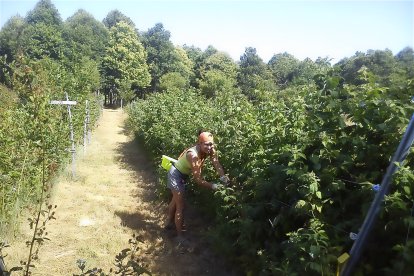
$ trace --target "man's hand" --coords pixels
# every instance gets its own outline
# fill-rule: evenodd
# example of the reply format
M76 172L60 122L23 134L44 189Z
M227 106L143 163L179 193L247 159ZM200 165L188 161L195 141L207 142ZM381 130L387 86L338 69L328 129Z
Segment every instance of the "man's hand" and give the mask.
M223 184L219 184L213 183L212 186L212 190L214 190L215 191L220 189L224 187Z
M228 184L230 181L229 177L226 175L224 175L220 177L220 181L225 184Z

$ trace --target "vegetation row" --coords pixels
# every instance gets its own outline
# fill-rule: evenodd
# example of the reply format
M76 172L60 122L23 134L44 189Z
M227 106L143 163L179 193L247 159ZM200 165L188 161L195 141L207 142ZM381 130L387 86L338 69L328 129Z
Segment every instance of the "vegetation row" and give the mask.
M162 153L175 157L187 146L195 142L195 134L199 128L211 129L216 135L221 162L233 180L233 185L212 195L198 187L189 188L194 200L215 222L216 227L210 231L217 249L252 275L263 274L282 275L330 275L336 272L338 257L352 246L351 233L358 233L368 209L376 193L375 185L380 182L413 111L408 91L412 90L412 82L396 93L369 82L359 86L350 86L340 82L338 76L318 76L314 84L294 87L254 102L237 93L223 93L214 98L207 98L197 91L171 89L161 94L155 94L144 101L140 101L130 106L130 124L152 152L157 162ZM391 274L398 270L403 274L414 271L409 261L413 256L412 239L407 240L407 232L412 222L412 191L413 187L412 156L394 178L392 190L386 198L375 228L372 232L367 249L360 261L358 272L362 275ZM160 195L165 193L165 173L161 172ZM214 180L214 174L206 177Z
M51 100L71 99L79 103L72 108L76 138L82 137L86 100L91 105L91 126L99 116L100 100L98 94L102 94L107 105L128 104L128 124L148 150L157 166L162 153L175 158L186 147L192 144L198 129L210 129L216 136L221 162L232 180L232 185L213 194L191 183L188 192L192 200L206 216L214 219L214 226L209 232L216 249L248 275L333 275L337 269L337 258L351 247L373 198L413 112L414 51L407 47L395 55L388 49L359 52L332 65L329 57L299 60L289 53L277 53L266 63L257 54L255 48L248 46L237 62L211 45L204 50L191 46L174 46L170 40L170 34L160 22L145 32L139 31L132 20L118 11L111 11L101 23L84 10L80 10L63 22L58 11L49 0L42 0L24 17L11 17L0 31L0 98L2 104L0 108L0 239L10 234L10 230L22 210L40 198L45 178L50 179L66 160L70 145L67 107L50 105ZM413 223L413 158L410 154L393 179L392 189L385 199L363 255L357 264L356 275L389 275L397 271L402 275L413 274L414 243L410 233ZM166 198L165 172L160 171L159 195ZM210 165L205 178L215 179Z

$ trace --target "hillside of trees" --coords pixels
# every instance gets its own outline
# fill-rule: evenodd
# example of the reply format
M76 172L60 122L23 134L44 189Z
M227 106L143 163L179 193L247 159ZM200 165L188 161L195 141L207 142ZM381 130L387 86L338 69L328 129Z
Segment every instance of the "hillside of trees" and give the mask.
M210 129L216 136L221 163L232 180L232 185L212 193L190 183L189 198L207 218L214 220L215 226L210 232L211 243L223 257L240 268L246 275L332 275L336 273L339 256L349 251L353 243L350 235L358 232L377 190L375 185L380 183L414 111L414 50L408 46L396 54L387 49L358 52L333 64L326 58L299 60L287 52L275 54L267 63L260 58L254 47L247 47L238 61L211 45L204 50L193 46L172 44L170 32L160 23L145 31L140 30L128 16L114 9L100 22L85 10L79 10L64 21L51 0L40 0L25 17L17 16L10 18L0 31L0 233L8 234L18 230L19 214L39 198L44 180L50 179L68 159L70 151L68 116L66 107L49 105L49 101L69 99L79 103L72 108L76 141L80 145L85 118L85 106L88 101L91 112L91 126L98 120L101 103L111 106L127 105L129 127L145 146L158 167L162 153L176 158L184 148L193 143L198 129ZM400 164L354 275L414 275L414 196L414 161L411 149L405 164ZM160 169L157 189L161 199L167 199L165 172ZM207 179L214 179L211 166L207 164Z

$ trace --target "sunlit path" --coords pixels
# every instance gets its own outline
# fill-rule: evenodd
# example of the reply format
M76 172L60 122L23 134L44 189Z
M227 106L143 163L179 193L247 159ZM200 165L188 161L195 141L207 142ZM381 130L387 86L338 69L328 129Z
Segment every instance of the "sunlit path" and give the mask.
M120 110L104 110L104 111L99 125L93 133L91 141L84 156L80 148L77 162L75 179L71 179L71 166L57 179L53 189L52 203L58 206L56 210L56 220L48 223L47 228L49 240L40 250L40 260L35 263L36 267L33 271L33 275L72 275L80 272L76 264L77 259L85 259L87 268L100 267L107 273L114 263L115 255L128 246L128 240L134 233L140 236L143 242L140 247L140 255L150 271L157 275L231 275L212 263L214 259L207 249L197 246L203 242L194 236L189 236L195 244L193 251L182 254L175 248L171 234L167 235L161 230L166 205L156 200L154 191L156 183L152 166L136 142L125 131L123 124L126 115ZM14 244L9 254L14 257L7 258L11 265L27 258L24 243L31 233L27 226L23 225L27 237L22 237L20 244Z

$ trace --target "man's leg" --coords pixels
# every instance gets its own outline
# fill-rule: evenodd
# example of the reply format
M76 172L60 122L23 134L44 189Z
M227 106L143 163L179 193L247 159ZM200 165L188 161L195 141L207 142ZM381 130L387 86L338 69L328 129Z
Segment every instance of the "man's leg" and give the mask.
M167 220L164 227L169 229L173 224L174 226L174 219L176 210L176 206L174 196L172 196L172 198L169 204L168 209L168 215Z
M174 218L178 237L179 236L182 234L183 215L184 205L184 201L183 192L173 191L172 190L173 196L173 200L175 204L175 214Z

